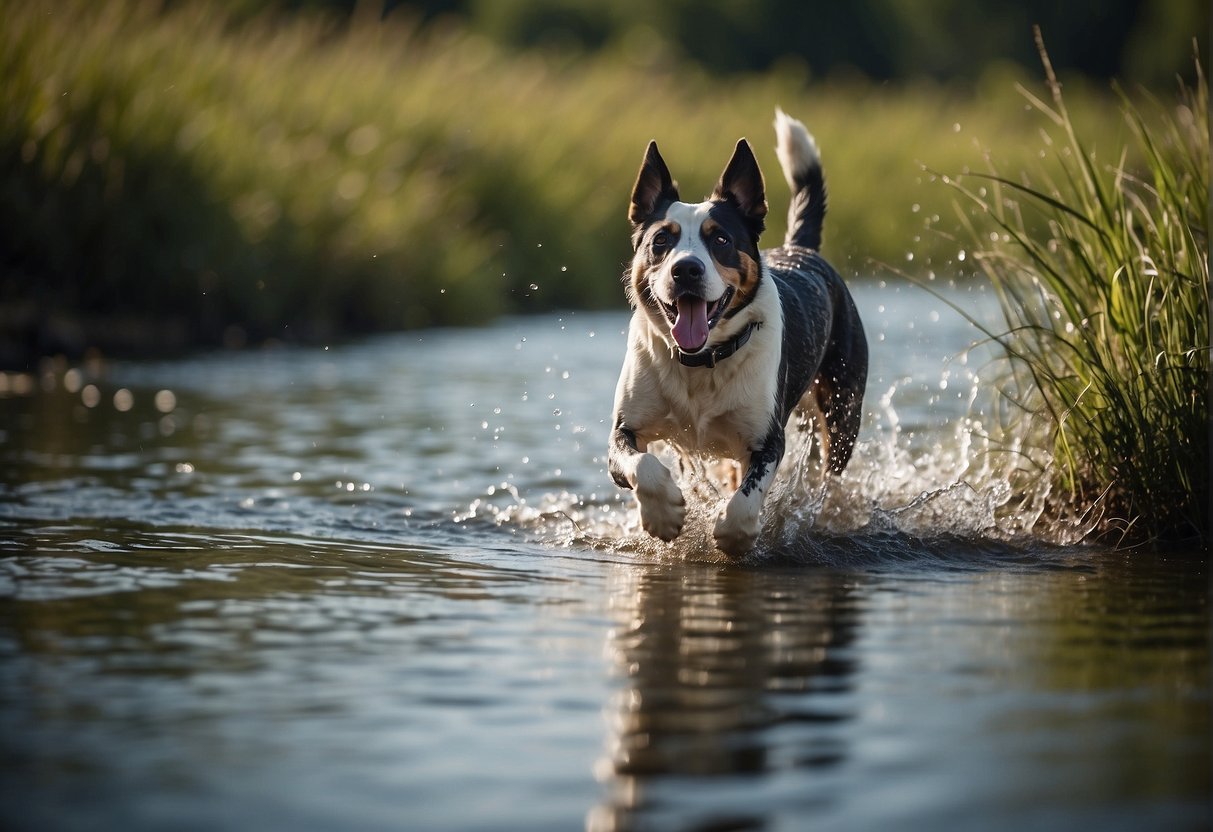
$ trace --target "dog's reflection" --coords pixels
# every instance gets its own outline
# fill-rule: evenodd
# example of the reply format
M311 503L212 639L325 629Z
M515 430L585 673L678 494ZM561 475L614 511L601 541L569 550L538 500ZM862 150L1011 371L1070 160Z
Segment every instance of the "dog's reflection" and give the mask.
M833 766L846 757L835 724L848 719L847 704L853 660L848 649L857 627L858 595L852 581L824 572L807 581L803 571L725 569L682 565L646 568L620 567L611 600L615 624L608 638L608 657L622 684L609 708L606 749L596 774L610 785L610 800L590 813L589 826L595 829L629 828L644 819L657 820L650 810L660 803L659 816L674 810L675 793L655 797L662 783L734 775L758 776L780 768ZM687 810L703 821L703 807Z

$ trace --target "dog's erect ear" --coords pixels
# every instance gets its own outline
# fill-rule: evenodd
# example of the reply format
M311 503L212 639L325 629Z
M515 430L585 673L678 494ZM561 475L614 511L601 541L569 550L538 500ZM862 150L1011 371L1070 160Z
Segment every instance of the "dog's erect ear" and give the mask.
M748 142L743 138L738 141L733 155L726 167L712 195L713 200L731 200L758 230L762 230L767 212L764 183L760 169Z
M669 170L659 152L655 141L650 141L633 190L629 212L629 219L633 225L640 225L652 217L660 205L678 200L679 196L676 183L672 180Z

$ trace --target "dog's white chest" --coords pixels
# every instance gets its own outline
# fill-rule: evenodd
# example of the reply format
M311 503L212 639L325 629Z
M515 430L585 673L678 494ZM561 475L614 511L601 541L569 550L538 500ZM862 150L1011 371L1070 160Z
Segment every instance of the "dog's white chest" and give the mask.
M769 290L761 293L751 309L755 319L764 321L741 350L712 367L685 367L668 358L668 347L652 330L641 312L633 319L629 352L617 392L617 412L643 443L662 439L688 452L700 452L746 462L768 433L775 412L782 339L782 322L777 289L770 283Z
M755 372L756 368L740 362L732 367L719 366L712 370L694 367L680 373L678 381L664 386L663 392L668 410L660 429L663 438L688 451L706 452L742 461L746 460L768 429L774 408L775 390L774 374L763 367L763 372Z

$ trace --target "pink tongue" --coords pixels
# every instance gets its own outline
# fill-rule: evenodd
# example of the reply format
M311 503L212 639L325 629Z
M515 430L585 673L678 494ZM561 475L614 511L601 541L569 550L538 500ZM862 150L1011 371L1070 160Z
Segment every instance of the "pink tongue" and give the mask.
M695 352L704 346L708 337L707 302L703 299L684 296L677 300L677 315L672 332L674 338L680 348L686 352Z

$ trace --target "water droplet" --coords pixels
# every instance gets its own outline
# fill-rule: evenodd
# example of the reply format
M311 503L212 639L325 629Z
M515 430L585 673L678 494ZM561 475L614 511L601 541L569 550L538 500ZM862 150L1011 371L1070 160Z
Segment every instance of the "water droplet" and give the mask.
M532 291L538 291L540 287L537 283L531 283L528 288Z
M176 401L175 394L170 390L164 389L157 392L154 398L155 406L160 413L170 413L176 408Z
M557 417L562 415L562 413L561 409L557 408L552 411L552 415Z

